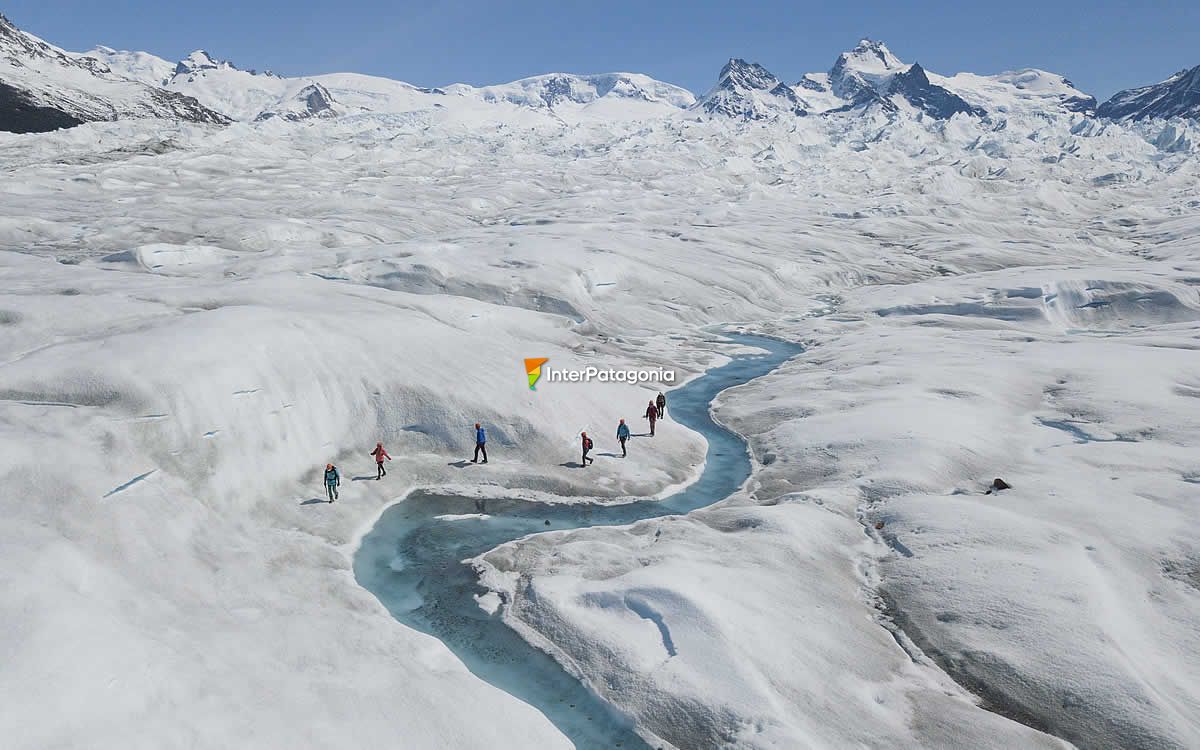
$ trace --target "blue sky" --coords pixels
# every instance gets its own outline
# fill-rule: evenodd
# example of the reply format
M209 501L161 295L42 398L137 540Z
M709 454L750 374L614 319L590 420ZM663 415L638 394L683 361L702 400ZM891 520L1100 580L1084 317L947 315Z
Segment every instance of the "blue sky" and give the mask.
M1102 99L1121 88L1159 81L1182 68L1200 65L1200 1L1132 3L1102 0L1066 3L1029 0L889 2L684 1L530 2L446 0L431 8L429 2L342 0L335 3L298 0L158 0L4 0L2 11L19 26L65 49L86 50L97 44L150 51L173 61L200 47L243 68L271 69L285 75L349 71L388 76L420 85L496 83L545 72L637 71L703 93L729 56L758 61L789 82L806 72L827 70L838 54L864 36L884 40L900 58L944 75L965 70L987 74L1020 67L1038 67L1067 75L1082 89Z

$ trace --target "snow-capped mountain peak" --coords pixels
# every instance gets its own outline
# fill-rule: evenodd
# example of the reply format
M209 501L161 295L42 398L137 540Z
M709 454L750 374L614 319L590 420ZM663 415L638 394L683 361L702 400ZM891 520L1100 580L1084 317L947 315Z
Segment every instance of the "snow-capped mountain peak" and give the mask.
M1193 68L1181 70L1166 80L1156 84L1120 91L1098 108L1097 112L1099 116L1113 119L1134 120L1177 117L1200 118L1200 65Z
M226 61L214 59L206 50L195 50L176 64L175 75L186 75L207 70L229 69L237 70L236 66Z
M968 114L978 116L983 116L987 113L983 108L971 105L958 95L940 86L933 84L919 63L914 63L907 68L893 75L887 85L887 93L900 96L924 113L937 119L948 119L956 114Z
M207 123L226 123L228 118L203 106L196 100L114 72L103 60L96 57L69 53L17 28L6 18L0 15L0 130L20 132L36 132L74 126L85 122L141 117L153 117Z
M686 90L640 74L618 72L605 74L585 75L553 73L521 79L507 84L478 87L457 84L444 89L447 94L472 97L477 96L488 102L505 102L519 106L540 109L572 104L586 106L603 99L634 101L659 104L671 109L689 107L696 98Z
M865 73L884 74L905 68L906 64L902 61L888 48L884 42L864 38L851 50L840 55L839 62L858 71Z
M3 40L11 40L15 37L22 34L10 20L2 13L0 13L0 43Z
M885 84L892 75L903 70L907 67L883 42L863 39L855 48L840 55L829 72L829 79L832 91L843 99L852 100L860 96L864 90Z
M257 122L277 118L293 122L315 118L325 118L337 116L341 109L328 90L319 83L309 82L292 95L281 100L276 107L261 113L255 118Z
M775 88L780 82L778 78L760 64L748 62L740 58L731 58L720 71L717 87L730 90L741 88L768 91Z
M854 49L839 55L828 75L829 87L834 94L847 102L846 109L877 105L890 112L908 104L924 114L939 119L947 119L959 113L981 116L987 113L982 108L971 105L955 93L932 82L923 68L918 64L908 65L901 60L882 42L863 38Z
M668 116L687 109L743 120L765 120L806 115L857 116L872 112L893 119L906 115L947 119L956 115L1060 114L1089 116L1097 113L1096 99L1078 90L1063 76L1031 68L989 76L966 73L942 76L900 59L884 42L866 38L838 56L829 72L803 74L792 86L759 63L733 56L721 69L714 87L698 99L687 90L633 72L586 75L551 73L491 86L454 85L441 88L423 88L390 79L339 73L289 79L242 69L199 48L175 63L145 52L130 52L99 45L88 53L66 52L24 32L0 14L0 129L47 129L100 119L154 116L210 122L321 118L356 112L394 113L445 109L466 110L518 107L567 123L577 116L622 119ZM1122 91L1098 109L1101 116L1117 119L1200 117L1200 66L1180 72L1158 84Z
M696 103L695 107L709 113L748 120L762 120L774 118L784 113L803 115L807 113L808 105L793 89L760 64L748 62L740 58L731 58L720 71L717 84Z
M78 57L95 59L103 64L113 73L154 86L164 86L175 70L175 64L153 54L137 51L118 50L100 45Z

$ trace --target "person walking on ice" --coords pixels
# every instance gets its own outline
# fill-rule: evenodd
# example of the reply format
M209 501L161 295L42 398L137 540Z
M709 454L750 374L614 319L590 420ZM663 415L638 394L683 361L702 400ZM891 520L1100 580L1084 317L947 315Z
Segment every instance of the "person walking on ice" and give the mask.
M327 463L324 473L324 479L329 503L333 503L338 497L338 488L340 485L340 474L337 468L331 463Z
M379 480L388 473L384 467L384 460L392 460L390 456L383 447L381 442L377 442L376 446L370 455L374 456L377 464L377 475L376 479Z
M475 449L472 463L477 463L482 452L483 459L482 463L487 464L488 460L486 448L486 434L485 430L480 423L475 423Z
M589 457L588 453L593 447L593 442L584 430L581 434L582 460L581 458L582 467L586 467L590 463L594 463L594 458Z
M622 451L622 458L627 457L626 443L630 436L630 429L626 424L624 419L621 418L616 432L616 436L620 444Z
M664 393L660 392L657 397L655 402L657 409L657 415L659 419L664 418L667 401Z
M650 434L652 438L655 434L655 429L658 416L658 408L654 401L652 400L647 403L649 404L643 417L649 420Z

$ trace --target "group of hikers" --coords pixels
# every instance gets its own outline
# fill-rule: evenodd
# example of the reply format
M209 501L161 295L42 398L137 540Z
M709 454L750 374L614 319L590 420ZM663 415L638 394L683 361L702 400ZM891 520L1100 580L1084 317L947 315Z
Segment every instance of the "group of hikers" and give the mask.
M649 401L643 417L649 421L649 437L655 437L657 421L665 416L667 400L664 394L660 392L656 399ZM624 419L620 419L616 432L616 436L622 451L621 458L627 457L627 442L632 436L631 430ZM588 455L595 445L585 430L581 435L582 457L580 466L585 467L594 462L594 458Z
M643 416L649 423L649 437L655 436L657 421L665 416L667 401L665 395L660 392L656 398L649 401ZM327 463L324 472L324 481L327 492L328 502L332 503L337 500L341 477L338 468L332 463ZM483 465L488 463L486 446L487 438L486 431L479 422L474 424L475 448L471 463L478 463L481 455ZM393 460L383 447L382 442L377 442L375 448L368 454L375 459L377 471L375 480L381 480L387 473L383 462ZM616 432L616 436L622 451L621 458L627 457L627 441L633 436L629 427L624 419L620 419ZM589 454L595 445L585 430L581 435L582 453L581 466L585 467L595 461Z
M341 476L339 471L333 463L327 463L324 473L324 481L327 492L328 502L333 503L338 497ZM376 480L381 480L387 473L383 462L393 460L379 441L376 445L369 455L375 458L377 470Z

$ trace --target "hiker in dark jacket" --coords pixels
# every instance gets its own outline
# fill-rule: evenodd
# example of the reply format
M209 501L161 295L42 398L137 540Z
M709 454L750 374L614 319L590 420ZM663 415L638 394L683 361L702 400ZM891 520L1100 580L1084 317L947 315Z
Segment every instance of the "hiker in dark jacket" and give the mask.
M594 463L594 459L588 456L589 451L593 448L593 441L588 437L586 432L582 432L581 437L582 457L581 462L583 467L585 467L590 463Z
M486 433L484 428L482 428L480 423L475 423L475 436L476 440L474 456L471 463L477 463L481 452L483 457L482 463L487 464L488 460L486 448Z
M659 419L664 418L667 401L664 393L660 392L656 399L657 414Z
M333 503L338 497L338 488L340 485L340 474L337 468L331 463L327 463L324 473L324 479L327 491L328 502Z
M648 404L644 417L649 420L650 434L652 438L655 434L655 428L658 417L658 407L652 399Z
M627 456L626 443L630 436L630 430L624 419L621 419L616 432L616 436L621 446L623 458Z

